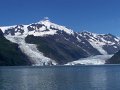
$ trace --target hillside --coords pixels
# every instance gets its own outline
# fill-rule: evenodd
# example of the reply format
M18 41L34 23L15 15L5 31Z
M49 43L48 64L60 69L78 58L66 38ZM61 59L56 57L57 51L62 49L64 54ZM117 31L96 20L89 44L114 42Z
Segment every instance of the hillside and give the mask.
M19 48L19 46L18 45L7 40L3 35L2 31L0 29L0 66L12 66L19 65L17 66L24 65L31 65L31 63L28 58L29 57L27 57L23 54Z

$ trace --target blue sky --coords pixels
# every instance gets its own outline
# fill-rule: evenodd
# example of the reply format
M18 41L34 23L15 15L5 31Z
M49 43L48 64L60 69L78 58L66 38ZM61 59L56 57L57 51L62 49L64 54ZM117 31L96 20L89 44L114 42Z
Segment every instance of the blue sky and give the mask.
M51 21L61 25L67 26L75 31L81 31L86 30L91 32L100 33L112 33L112 34L120 36L120 0L0 0L0 26L19 24L28 24L34 22L36 22L44 18L45 17L49 17Z

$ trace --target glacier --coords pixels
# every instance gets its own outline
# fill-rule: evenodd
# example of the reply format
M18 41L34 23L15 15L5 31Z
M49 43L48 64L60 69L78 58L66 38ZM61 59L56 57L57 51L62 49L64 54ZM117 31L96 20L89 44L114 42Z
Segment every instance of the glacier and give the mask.
M88 65L101 65L105 64L105 61L111 58L113 55L97 55L95 56L91 56L87 58L82 58L78 60L71 62L70 62L64 65L75 65L79 64Z
M44 56L43 53L39 52L36 45L34 44L29 44L25 42L25 36L20 37L22 36L6 36L4 37L14 43L16 43L20 46L19 47L23 53L27 55L30 60L33 64L33 66L37 66L50 65L50 64L54 65L58 64L53 60L51 60L51 59Z

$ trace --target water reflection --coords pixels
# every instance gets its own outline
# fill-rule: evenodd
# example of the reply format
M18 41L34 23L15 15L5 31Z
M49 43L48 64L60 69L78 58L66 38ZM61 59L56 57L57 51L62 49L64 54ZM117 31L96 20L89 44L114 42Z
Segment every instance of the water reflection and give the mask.
M93 88L97 90L107 90L106 86L107 88L107 73L105 67L100 67L102 68L98 67L94 68L94 67L90 69L90 83Z
M120 67L108 67L102 66L98 67L90 66L81 66L79 67L59 67L43 68L39 67L35 68L27 67L19 68L21 67L11 68L0 68L0 90L120 90L120 69L119 69Z

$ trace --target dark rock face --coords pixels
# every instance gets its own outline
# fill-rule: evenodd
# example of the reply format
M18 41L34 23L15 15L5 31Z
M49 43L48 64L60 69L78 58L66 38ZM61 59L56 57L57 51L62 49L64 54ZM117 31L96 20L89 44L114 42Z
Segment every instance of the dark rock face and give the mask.
M21 25L17 25L17 26L10 28L6 30L5 31L4 35L9 35L9 34L13 36L17 33L20 33L22 35L24 32L23 27L25 26Z
M4 37L3 33L0 28L0 36L1 38Z
M113 55L113 57L106 61L106 64L120 64L120 51L117 52L117 53Z
M39 24L32 24L26 28L28 28L28 31L32 31L40 28L45 25Z
M18 65L16 66L25 65L31 65L31 63L28 59L21 51L18 47L18 45L14 43L9 42L11 41L6 40L6 37L5 39L1 30L0 31L0 66L14 66Z
M42 54L43 52L45 56L57 61L57 63L62 64L67 63L67 62L79 59L81 57L88 57L84 55L86 55L84 51L83 53L83 50L79 49L73 45L69 45L69 43L63 43L60 41L61 42L57 41L56 41L50 37L46 38L46 37L43 38L39 37L29 36L26 38L26 42L29 43L33 44L37 44L38 47L37 47L40 52L41 50Z
M120 46L118 45L104 45L103 48L105 50L109 53L107 54L113 54L117 52L119 49L120 51Z

